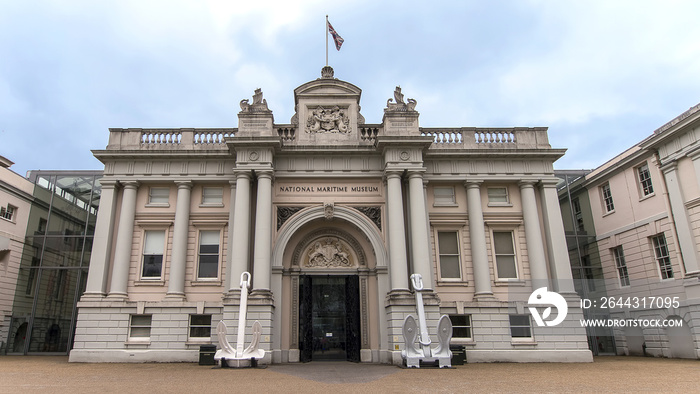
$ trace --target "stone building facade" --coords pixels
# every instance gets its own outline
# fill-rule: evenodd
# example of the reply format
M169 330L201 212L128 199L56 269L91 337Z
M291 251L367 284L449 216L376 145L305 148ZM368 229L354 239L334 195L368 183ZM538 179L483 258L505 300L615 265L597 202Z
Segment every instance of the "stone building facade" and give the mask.
M696 105L658 129L642 141L584 176L578 183L574 197L584 218L591 216L593 223L586 224L586 231L594 233L595 241L588 244L588 256L600 257L592 262L601 270L583 282L597 289L589 295L593 301L616 300L602 308L592 308L587 314L597 313L602 317L630 322L626 325L611 328L617 354L700 359L700 269L698 252L700 244L700 147L700 105ZM569 210L568 199L561 190L563 212ZM573 229L573 222L566 227Z
M33 200L33 184L23 177L13 172L10 168L14 163L5 157L0 156L0 353L5 353L7 348L13 301L16 288L24 242L30 210Z
M468 361L592 361L573 284L552 165L565 151L550 147L546 128L421 128L415 100L405 99L399 87L388 101L381 124L368 124L360 111L360 88L333 77L333 69L325 66L321 77L294 89L295 113L289 124L277 124L259 89L250 100L241 100L238 129L110 129L109 146L93 153L105 164L100 203L86 291L80 302L72 361L196 361L200 345L215 342L213 327L222 319L235 334L240 296L239 278L246 270L252 274L252 289L248 297L248 323L258 319L263 327L261 347L267 352L263 362L300 362L325 359L344 359L360 362L401 363L403 319L417 310L408 280L412 273L422 274L428 326L432 335L441 314L449 314L454 325L452 343L465 346ZM558 327L535 327L527 308L528 295L543 285L557 291L569 300L568 319Z

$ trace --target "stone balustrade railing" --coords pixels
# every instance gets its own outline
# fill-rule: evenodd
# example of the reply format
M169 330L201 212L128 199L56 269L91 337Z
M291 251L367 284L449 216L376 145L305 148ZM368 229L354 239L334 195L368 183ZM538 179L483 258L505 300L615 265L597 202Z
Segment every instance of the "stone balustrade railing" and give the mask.
M107 150L186 150L190 149L227 150L226 139L235 136L238 130L234 128L206 129L185 128L177 129L146 129L136 128L122 129L112 128ZM434 137L430 150L458 149L550 149L546 128L483 128L465 127L463 128L420 128L421 135ZM360 140L364 142L374 142L383 132L383 124L365 124L357 126ZM297 125L274 125L281 142L285 145L293 145L297 143L296 135Z
M223 128L199 129L191 128L169 129L153 129L131 128L127 129L115 128L110 128L110 135L107 150L140 150L144 149L153 150L186 150L190 149L227 150L225 138L235 136L237 129L231 128Z
M499 148L516 149L551 148L548 139L547 132L547 128L543 127L533 128L482 128L466 127L464 128L420 128L421 135L435 137L431 149L497 149Z

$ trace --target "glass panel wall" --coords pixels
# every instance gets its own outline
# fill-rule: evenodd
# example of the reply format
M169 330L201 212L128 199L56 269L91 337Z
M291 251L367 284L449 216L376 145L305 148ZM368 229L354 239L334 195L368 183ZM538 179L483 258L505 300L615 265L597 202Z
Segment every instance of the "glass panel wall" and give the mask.
M35 171L30 173L29 178L35 185L34 195L35 201L32 205L13 307L6 350L8 354L66 353L71 349L75 327L77 301L85 289L95 224L101 188L98 181L102 174L96 171L58 172Z

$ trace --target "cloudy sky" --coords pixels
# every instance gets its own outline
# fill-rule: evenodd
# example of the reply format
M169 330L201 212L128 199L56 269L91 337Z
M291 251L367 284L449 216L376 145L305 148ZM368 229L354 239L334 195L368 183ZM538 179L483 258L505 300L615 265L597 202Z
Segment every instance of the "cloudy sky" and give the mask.
M329 62L338 78L362 88L362 112L368 123L378 123L395 86L400 85L406 97L417 99L421 127L485 127L548 126L551 146L569 150L554 166L558 169L594 168L652 133L657 128L700 101L700 1L543 0L453 1L355 1L175 0L159 1L137 0L0 0L0 154L15 162L13 171L22 174L31 169L102 169L89 150L106 148L109 127L238 127L239 100L252 97L254 89L261 88L277 123L288 123L293 113L293 88L318 77L325 62L325 14L346 42L339 52L331 47Z

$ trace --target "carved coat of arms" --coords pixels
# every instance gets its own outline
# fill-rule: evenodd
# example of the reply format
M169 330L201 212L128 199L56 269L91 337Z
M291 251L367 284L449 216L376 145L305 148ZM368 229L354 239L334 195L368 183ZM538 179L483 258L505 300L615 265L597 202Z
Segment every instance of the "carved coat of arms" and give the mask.
M349 119L345 111L337 106L330 108L324 108L319 106L308 115L306 131L308 133L347 133L350 131L349 126Z
M308 257L307 267L349 267L353 266L346 248L337 238L327 238L323 240L316 241L307 253Z

